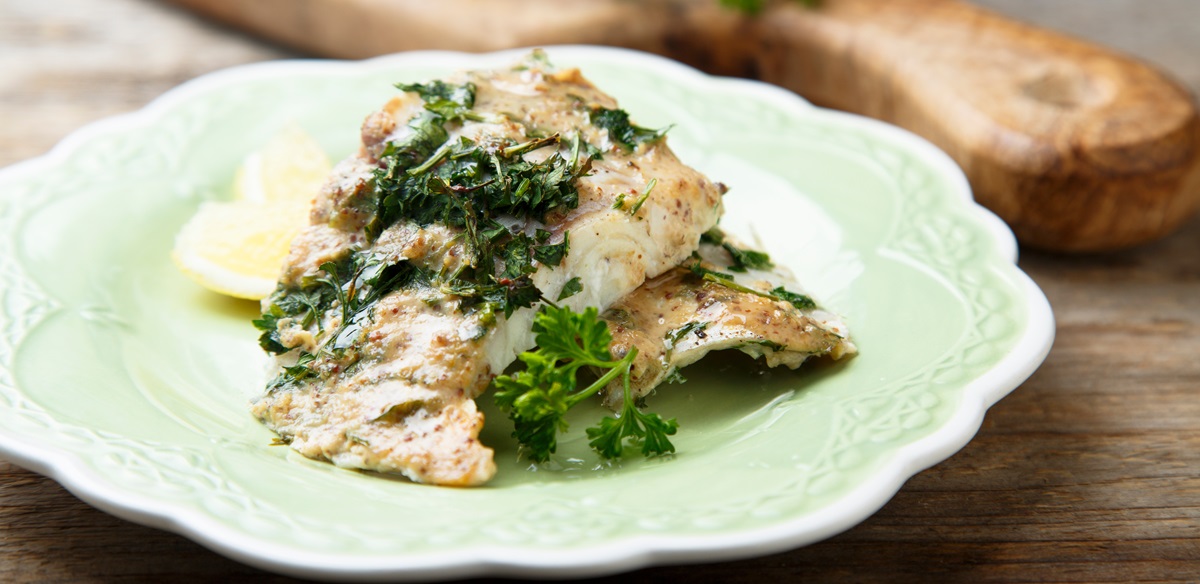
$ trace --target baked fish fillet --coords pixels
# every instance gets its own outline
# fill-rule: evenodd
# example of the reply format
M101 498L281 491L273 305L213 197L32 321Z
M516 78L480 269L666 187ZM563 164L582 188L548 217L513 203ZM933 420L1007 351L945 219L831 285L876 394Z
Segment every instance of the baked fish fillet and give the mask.
M635 398L643 398L682 369L715 350L736 349L764 361L770 367L784 365L794 370L812 356L826 356L836 360L858 353L846 326L837 315L818 308L785 271L770 266L766 254L759 255L763 264L757 269L741 265L730 252L747 253L744 248L717 230L712 231L721 242L702 242L697 254L685 263L654 278L621 299L602 314L614 338L609 350L618 358L625 356L633 346L639 349L631 368L630 390ZM606 405L617 410L623 399L623 384L613 382L602 394Z
M654 277L682 263L696 248L701 234L715 225L721 212L721 194L716 184L679 161L658 134L629 124L613 98L598 90L574 69L555 71L536 56L509 69L463 73L443 84L410 87L364 121L361 151L338 165L314 202L310 225L294 241L275 295L263 301L263 346L275 353L276 378L252 407L252 412L300 454L346 467L401 474L417 482L461 486L482 484L494 474L493 451L477 439L484 420L473 401L521 352L535 345L531 325L535 309L510 299L528 293L530 281L543 296L554 301L567 283L577 277L583 291L560 302L570 307L607 306ZM529 196L514 172L538 172L533 182L575 193L560 203L533 197L544 213L501 213L485 224L464 218L484 203L480 193L507 185L504 196ZM430 221L428 216L394 216L395 201L410 195L394 186L412 176L423 177L417 186L452 203L449 221ZM484 257L489 242L510 247L498 257ZM469 185L455 183L456 177L469 177ZM511 250L534 251L534 259Z

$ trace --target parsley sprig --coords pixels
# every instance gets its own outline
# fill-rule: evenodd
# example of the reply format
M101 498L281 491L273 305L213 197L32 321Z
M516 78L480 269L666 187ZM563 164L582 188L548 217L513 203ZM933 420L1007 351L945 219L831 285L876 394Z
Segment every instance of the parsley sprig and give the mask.
M637 446L646 457L675 451L668 437L676 432L677 422L640 411L629 387L636 347L617 360L609 352L612 335L594 307L579 313L554 305L531 281L538 264L555 268L569 252L569 232L556 244L548 230L513 230L499 220L507 216L544 222L579 205L576 180L590 172L590 163L600 152L578 134L533 135L527 141L451 139L453 127L466 121L492 121L493 115L474 111L475 85L436 81L424 84L397 84L398 89L420 95L425 110L410 120L403 140L389 142L381 153L370 186L372 218L364 231L368 244L402 220L421 226L440 224L456 229L469 255L465 266L446 274L403 259L387 259L367 249L352 249L297 286L278 288L262 317L253 323L262 331L260 345L277 355L291 351L280 331L286 325L328 327L320 347L299 351L294 365L285 367L268 388L272 391L349 369L357 360L356 350L381 298L396 290L419 285L458 297L460 310L482 313L481 321L487 327L501 313L508 317L516 310L544 302L532 323L538 349L519 355L525 370L495 379L495 400L514 419L514 435L534 461L543 462L556 450L558 434L567 430L566 411L621 377L625 399L618 417L606 417L587 431L590 445L606 458L621 457L627 445ZM632 125L625 111L593 108L588 111L591 123L608 131L613 142L627 151L660 138L666 132ZM603 373L586 388L577 388L577 374L584 367ZM559 301L583 290L579 277L568 281L558 296ZM636 216L657 181L652 181L628 212ZM545 148L553 151L536 162L524 159L524 154Z
M623 378L623 401L622 410L618 417L605 417L595 426L586 429L589 445L605 458L613 459L621 457L626 443L640 444L640 450L644 457L676 452L674 446L667 437L676 433L678 425L674 418L665 420L657 414L643 412L638 409L630 388L630 377L627 373ZM630 351L636 355L636 347Z
M603 418L597 426L587 429L590 445L606 458L621 457L626 444L640 444L641 453L647 456L666 454L675 450L668 437L677 431L676 419L664 420L660 415L640 412L629 388L631 366L638 352L635 346L621 359L614 360L608 350L612 337L605 321L600 319L596 308L590 307L579 314L567 308L547 304L540 309L532 325L538 349L520 354L519 358L526 368L512 375L499 376L494 381L496 402L501 409L507 411L514 424L513 436L523 445L529 458L537 462L545 462L556 451L558 434L569 429L564 416L569 409L596 393L620 376L624 386L624 402L620 416ZM584 389L577 389L577 373L584 366L605 372Z

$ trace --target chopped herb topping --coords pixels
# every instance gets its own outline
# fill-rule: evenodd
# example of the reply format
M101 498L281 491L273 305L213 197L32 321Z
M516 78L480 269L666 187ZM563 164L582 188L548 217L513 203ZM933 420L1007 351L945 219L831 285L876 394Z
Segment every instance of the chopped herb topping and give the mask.
M269 384L269 388L274 388L285 385L292 384L316 375L308 366L315 359L315 355L307 353L302 353L296 364L292 366L284 367L282 372Z
M701 234L700 241L702 243L717 245L721 245L725 240L725 233L718 227L714 227Z
M668 332L665 338L668 346L668 350L673 349L677 343L689 334L694 333L701 338L705 337L703 331L706 330L710 323L705 321L692 321Z
M801 311L816 308L816 304L811 297L801 294L791 292L780 286L766 292L745 286L736 282L731 274L720 272L703 267L698 260L687 267L693 276L728 288L740 292L752 294L772 300L788 302Z
M323 351L341 359L343 350L355 346L378 301L391 291L418 284L460 297L459 309L480 313L485 324L493 322L495 313L509 317L517 309L531 307L544 297L530 279L539 264L554 268L569 253L569 233L558 243L549 243L550 233L541 229L532 237L520 231L511 231L497 220L501 215L542 222L552 213L569 211L579 205L575 181L590 170L590 159L578 133L566 145L558 134L535 137L523 142L475 142L465 137L450 140L447 125L482 119L474 110L476 86L435 81L423 84L397 84L397 88L421 96L425 110L407 123L411 131L404 140L389 142L383 150L371 186L376 213L364 231L372 242L387 228L407 220L421 227L436 223L459 229L469 256L465 266L452 273L434 273L401 260L390 262L373 256L369 250L352 251L345 259L321 265L323 276L296 288L280 288L255 326L263 331L259 345L276 354L292 350L280 336L280 321L286 319L307 328L336 306L340 309L340 323L314 355L302 351L294 372L285 372L271 387L278 387L316 375L309 367ZM549 147L555 150L539 162L525 161L524 154Z
M589 119L593 125L607 130L611 140L627 151L633 150L640 144L657 140L666 134L669 128L655 129L644 128L630 123L628 112L621 109L608 109L600 107L594 107L589 110Z
M790 303L798 309L803 310L809 310L817 307L816 302L809 296L788 291L782 285L771 290L772 295Z
M734 263L729 268L730 271L744 273L747 269L768 270L774 267L768 254L753 250L746 250L738 248L727 242L723 242L720 246L730 253Z
M758 251L738 248L728 241L723 231L716 226L701 235L700 242L720 246L730 254L733 264L728 268L731 272L744 273L747 269L768 270L774 267L768 254Z
M324 308L330 305L335 297L332 291L318 283L284 294L276 291L267 310L257 319L251 322L255 327L263 332L259 340L260 346L266 351L278 354L284 353L291 349L284 345L279 335L279 320L292 319L302 327L306 328L314 323L318 323Z
M648 199L651 192L657 184L657 178L652 178L647 185L637 200L627 211L632 216L636 216L640 209ZM621 193L616 196L612 209L621 210L624 208L627 194Z
M556 300L560 301L573 296L583 290L583 286L579 277L573 277L565 283Z
M451 84L438 80L425 84L407 84L399 83L394 86L403 91L417 93L425 103L425 109L439 115L446 121L460 120L467 116L474 104L476 87L470 83L458 85Z
M647 200L651 192L657 184L657 178L652 178L648 183L641 196L629 210L630 215L636 216L638 212Z
M731 274L717 271L706 268L697 260L688 266L689 271L695 276L703 279L710 280L714 278L722 280L733 281L733 275Z
M546 71L554 71L555 68L549 59L545 51L541 48L537 48L532 51L522 62L513 67L513 71L520 71L529 70L532 66L536 66Z
M314 352L301 351L296 364L286 368L270 385L270 389L277 389L317 376L310 366L322 354L342 357L345 350L356 343L376 303L388 293L398 288L429 279L428 274L407 262L386 263L374 256L355 253L340 262L327 262L320 267L326 275L312 280L307 286L295 291L280 288L273 294L268 310L252 324L264 332L260 337L260 344L266 350L279 354L291 350L279 336L279 321L285 318L299 319L298 324L305 328L315 322L320 326L319 314L336 306L340 309L339 327L327 336L325 342Z
M534 246L532 249L534 259L540 263L552 268L560 264L569 251L569 231L564 234L563 242L556 244L550 244Z

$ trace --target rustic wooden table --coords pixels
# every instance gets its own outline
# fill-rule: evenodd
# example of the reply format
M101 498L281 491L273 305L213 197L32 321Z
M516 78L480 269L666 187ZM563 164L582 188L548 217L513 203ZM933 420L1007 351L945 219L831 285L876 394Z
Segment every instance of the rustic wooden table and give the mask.
M1200 582L1200 216L1167 240L1129 252L1081 257L1056 256L1024 250L1020 264L1046 292L1058 317L1058 338L1048 360L1032 378L990 411L978 436L956 456L914 477L881 511L848 532L806 548L758 559L699 566L653 568L620 577L620 581L767 582L779 581L1046 582ZM136 109L177 83L216 69L247 62L297 56L148 0L5 0L0 3L0 166L41 154L75 128L100 117ZM124 522L85 505L50 480L0 461L0 581L285 581L216 555L180 536ZM1193 0L986 0L990 7L1134 52L1171 70L1194 89L1200 88L1200 3Z

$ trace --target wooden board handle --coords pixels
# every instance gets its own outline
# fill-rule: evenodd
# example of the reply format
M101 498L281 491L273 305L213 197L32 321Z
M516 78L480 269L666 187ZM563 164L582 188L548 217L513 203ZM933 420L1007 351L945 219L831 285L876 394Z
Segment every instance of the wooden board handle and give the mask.
M1059 250L1089 251L1122 248L1159 238L1174 229L1200 206L1200 118L1190 92L1148 65L1097 46L1009 20L968 4L951 0L826 0L818 11L779 4L760 17L752 35L747 35L742 22L729 25L721 42L688 47L681 56L708 69L735 74L750 73L797 91L814 102L889 121L924 136L949 153L966 171L978 200L1006 220L1024 244ZM713 45L741 48L712 56Z
M979 201L1005 219L1025 245L1064 251L1116 250L1154 240L1172 231L1200 207L1200 116L1190 92L1152 67L1099 46L1015 22L957 0L823 0L817 10L778 1L753 18L718 6L716 0L662 0L658 2L533 0L445 0L439 4L404 0L173 0L182 4L295 46L330 56L358 57L423 47L479 51L569 42L618 45L659 52L714 73L752 76L787 87L815 102L888 121L922 135L950 154L966 172Z

